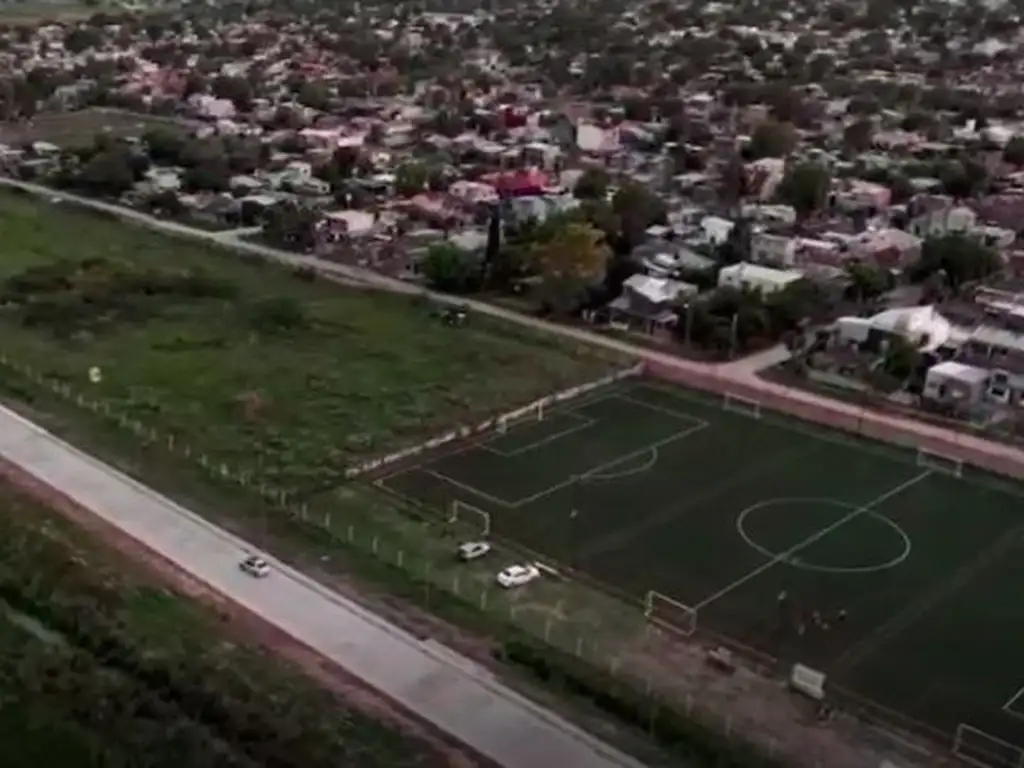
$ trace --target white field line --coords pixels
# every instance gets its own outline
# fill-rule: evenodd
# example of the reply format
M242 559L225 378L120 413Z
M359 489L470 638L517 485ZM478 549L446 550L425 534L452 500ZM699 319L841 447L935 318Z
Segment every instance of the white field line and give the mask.
M1008 699L1006 703L1002 706L1002 710L1008 714L1019 719L1024 719L1024 713L1014 705L1024 696L1024 686L1023 686L1015 692L1015 694Z
M512 458L529 452L567 436L591 427L597 424L598 420L588 418L569 412L555 415L573 418L578 422L563 429L531 443L511 451L505 451L494 448L488 444L478 446L483 450L504 458ZM522 429L527 425L521 425ZM535 423L544 423L540 421Z
M770 560L724 587L698 603L694 608L700 610L710 605L780 563L788 560L793 556L848 523L931 476L932 470L926 470L852 511L838 520L804 539L785 551L778 554Z

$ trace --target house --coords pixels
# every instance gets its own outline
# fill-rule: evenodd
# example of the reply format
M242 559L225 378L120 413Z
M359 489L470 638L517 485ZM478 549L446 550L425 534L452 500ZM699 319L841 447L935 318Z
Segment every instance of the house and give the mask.
M788 236L765 233L757 233L751 239L751 262L768 265L776 265L789 268L795 265L798 244L796 239Z
M920 258L922 239L911 233L889 227L863 232L850 242L851 254L882 269L899 270L908 268Z
M968 409L984 401L989 388L990 374L987 370L955 361L944 361L928 369L926 373L922 397L930 402L957 406L959 408Z
M854 346L874 350L880 349L882 340L897 334L924 352L931 352L940 356L951 355L959 346L963 339L963 333L958 329L932 305L927 306L899 307L886 310L869 317L846 316L838 319L834 329L834 341L843 346Z
M720 245L725 243L735 225L734 221L715 216L706 216L700 222L700 227L704 242L714 245Z
M635 247L630 255L632 260L640 264L648 274L654 277L668 277L680 270L693 273L708 272L716 266L714 260L700 255L691 250L681 243L656 239Z
M990 378L986 395L988 400L1009 404L1020 404L1024 398L1024 331L992 324L983 323L969 332L956 357L957 361L986 371Z
M723 287L727 286L742 290L754 290L766 295L780 290L804 278L804 274L800 271L775 269L745 262L724 267L719 271L718 280L718 286Z
M974 229L977 220L977 216L974 211L963 206L951 206L940 209L927 211L911 219L908 228L909 232L920 238L939 237L955 233L966 233Z
M522 171L486 175L481 180L493 187L501 197L518 197L542 195L551 184L548 175L536 168Z
M698 287L681 281L638 274L626 280L623 285L623 293L608 305L612 322L623 322L634 325L639 324L649 333L675 325L677 317L675 306L678 301L695 296L699 291Z

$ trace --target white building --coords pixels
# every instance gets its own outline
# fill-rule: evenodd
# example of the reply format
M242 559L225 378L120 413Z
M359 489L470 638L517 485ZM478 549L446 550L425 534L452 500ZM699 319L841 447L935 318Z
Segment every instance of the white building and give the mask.
M718 287L727 286L742 290L744 289L755 290L767 295L783 289L789 285L804 278L804 274L796 270L783 270L771 268L745 262L741 262L721 269L718 278Z
M879 338L889 335L899 335L923 351L936 351L942 346L954 351L967 336L955 327L932 306L928 305L888 309L870 317L851 316L839 318L836 324L836 341L841 344L864 344L873 336Z

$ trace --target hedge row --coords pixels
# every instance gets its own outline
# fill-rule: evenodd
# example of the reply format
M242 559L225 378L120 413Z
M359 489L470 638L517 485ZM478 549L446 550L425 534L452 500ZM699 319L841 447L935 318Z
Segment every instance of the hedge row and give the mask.
M501 658L525 669L542 681L582 699L624 724L643 731L672 753L686 759L696 768L782 768L782 764L768 758L746 743L733 740L693 719L685 717L655 696L642 693L624 682L550 646L541 647L525 639L514 639L504 642L501 651Z

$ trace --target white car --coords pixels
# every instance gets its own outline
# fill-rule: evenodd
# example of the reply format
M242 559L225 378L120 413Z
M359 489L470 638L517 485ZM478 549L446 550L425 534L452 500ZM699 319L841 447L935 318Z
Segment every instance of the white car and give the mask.
M491 545L483 541L472 541L460 544L458 548L458 556L460 560L468 562L486 556L491 550Z
M502 587L507 589L524 585L540 577L540 571L535 565L511 565L497 574L497 583Z
M239 566L242 571L256 578L264 578L270 574L270 565L264 560L257 556L247 556L240 562Z

